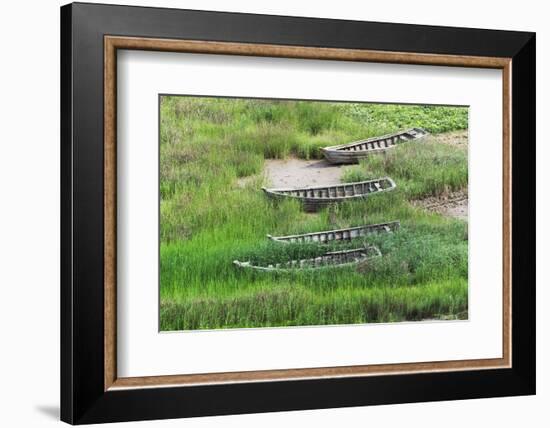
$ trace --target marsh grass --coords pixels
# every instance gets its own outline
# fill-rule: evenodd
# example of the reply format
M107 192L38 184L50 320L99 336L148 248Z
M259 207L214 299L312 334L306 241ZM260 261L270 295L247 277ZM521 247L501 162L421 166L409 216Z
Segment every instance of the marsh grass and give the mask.
M430 196L438 196L458 190L467 188L468 174L467 149L436 142L434 138L428 137L418 142L410 142L402 144L382 154L373 155L361 161L360 165L352 167L346 170L342 181L351 182L366 180L378 177L382 174L387 174L399 182L398 191L410 200Z
M305 214L296 201L270 202L261 191L263 159L295 156L306 159L320 157L319 148L394 131L408 126L423 126L433 132L467 128L467 110L462 108L301 102L179 97L161 97L160 206L161 330L203 329L383 322L437 318L456 318L467 311L467 232L463 222L420 211L409 204L408 199L466 186L467 180L466 154L451 147L432 142L399 146L389 156L372 158L353 168L344 177L348 182L388 175L399 185L396 191L329 208L315 214ZM272 263L316 256L330 249L356 248L376 244L384 255L353 268L331 269L285 274L252 272L234 267L232 260ZM267 241L266 234L285 235L397 220L401 221L402 227L397 233L375 235L348 244L322 247L315 245L287 245ZM237 186L237 180L248 176L245 186Z

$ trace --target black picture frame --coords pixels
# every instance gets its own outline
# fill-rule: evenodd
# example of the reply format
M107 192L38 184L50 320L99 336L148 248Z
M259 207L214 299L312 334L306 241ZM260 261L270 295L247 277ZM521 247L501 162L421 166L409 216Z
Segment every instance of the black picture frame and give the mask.
M535 394L535 33L305 18L76 3L61 7L61 420L76 424L340 407ZM457 371L342 378L224 384L217 385L134 389L104 391L104 241L104 162L103 139L104 35L358 49L436 54L507 57L512 59L512 367L507 369Z

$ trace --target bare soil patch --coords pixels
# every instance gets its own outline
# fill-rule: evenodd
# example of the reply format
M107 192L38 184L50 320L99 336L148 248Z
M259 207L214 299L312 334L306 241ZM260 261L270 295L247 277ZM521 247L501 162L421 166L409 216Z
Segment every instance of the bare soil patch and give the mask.
M466 147L468 144L468 130L461 130L459 131L453 131L435 135L431 135L427 138L429 138L436 142L456 146L462 146Z
M319 185L326 185L337 184L341 182L341 177L345 167L328 163L326 160L304 160L295 158L283 159L285 160L271 159L265 161L265 172L269 185L276 187L286 187L290 188L307 187L311 187Z
M457 218L466 221L468 220L468 196L466 191L460 191L437 197L430 197L419 200L413 201L413 205L447 216Z

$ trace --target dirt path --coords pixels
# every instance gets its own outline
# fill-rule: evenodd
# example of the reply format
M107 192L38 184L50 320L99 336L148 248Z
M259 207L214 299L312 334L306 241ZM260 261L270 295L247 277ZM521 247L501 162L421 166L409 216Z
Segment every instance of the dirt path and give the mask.
M291 158L283 160L265 160L265 173L271 186L276 187L309 187L328 184L337 184L341 182L341 177L345 167L337 165L333 165L324 160L303 160L295 158Z

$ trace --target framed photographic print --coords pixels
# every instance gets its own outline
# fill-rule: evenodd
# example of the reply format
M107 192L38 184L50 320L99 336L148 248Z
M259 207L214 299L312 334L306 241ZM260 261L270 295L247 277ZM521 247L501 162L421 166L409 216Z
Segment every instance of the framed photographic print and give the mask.
M75 424L535 394L535 35L531 33L75 3L61 8L61 173L62 211L61 354L62 420Z

